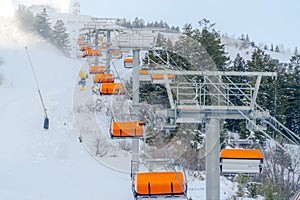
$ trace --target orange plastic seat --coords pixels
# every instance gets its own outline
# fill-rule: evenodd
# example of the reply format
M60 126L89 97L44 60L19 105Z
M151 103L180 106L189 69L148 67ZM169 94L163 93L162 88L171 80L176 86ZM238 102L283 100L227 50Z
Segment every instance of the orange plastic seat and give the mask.
M148 75L149 74L148 70L141 69L139 72L140 75Z
M144 131L143 122L141 121L119 121L117 122L112 122L110 132L112 138L119 137L117 138L132 137L142 137L143 135L143 129Z
M94 83L112 83L114 82L113 75L114 74L95 74L94 77Z
M261 151L257 149L222 149L220 155L220 159L225 159L223 158L232 159L263 159L263 156Z
M85 45L83 46L81 46L81 51L86 51L91 48Z
M133 62L133 58L131 57L126 57L125 59L124 57L124 62L127 62L132 63Z
M135 197L140 196L176 196L181 195L179 196L184 196L187 188L183 173L181 172L148 172L146 173L137 173L134 178L134 193Z
M122 83L102 83L100 87L100 94L109 95L113 95L124 94L123 85Z

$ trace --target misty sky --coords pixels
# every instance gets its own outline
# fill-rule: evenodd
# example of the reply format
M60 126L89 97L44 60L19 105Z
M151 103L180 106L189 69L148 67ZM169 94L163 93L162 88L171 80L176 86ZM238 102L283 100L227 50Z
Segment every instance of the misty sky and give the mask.
M216 29L222 33L226 33L240 37L242 33L250 35L248 36L257 43L263 43L269 45L272 43L275 45L284 45L284 47L294 50L295 46L300 47L300 0L209 0L133 0L111 0L107 1L101 0L72 0L71 2L76 1L80 3L81 9L81 14L92 15L96 17L117 17L130 19L131 21L136 17L142 18L147 22L158 21L162 20L167 22L171 26L173 25L181 27L186 23L191 23L194 28L198 27L197 21L206 18L216 24Z
M216 23L216 28L221 34L225 33L239 37L243 34L249 34L250 40L254 40L258 44L263 43L269 46L272 42L275 45L282 45L286 48L290 48L293 51L296 46L300 49L300 0L105 0L13 0L0 0L0 16L6 15L14 13L12 3L16 5L20 3L28 5L33 3L37 4L41 2L56 5L62 9L59 10L67 10L68 4L71 9L74 2L79 2L81 7L81 14L91 15L94 17L117 17L132 20L136 17L142 18L147 22L158 21L162 20L173 26L179 26L181 29L185 23L191 23L194 28L198 28L198 21L204 18L209 19L212 23Z

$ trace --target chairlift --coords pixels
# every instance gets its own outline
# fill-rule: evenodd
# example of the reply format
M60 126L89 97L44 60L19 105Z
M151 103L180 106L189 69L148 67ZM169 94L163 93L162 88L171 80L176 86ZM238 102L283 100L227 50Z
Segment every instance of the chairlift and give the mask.
M121 59L123 56L122 52L120 50L116 49L112 49L110 52L112 59Z
M222 149L220 153L220 170L221 174L225 175L236 174L258 174L262 173L263 165L263 155L261 151L257 149Z
M134 138L143 137L144 127L145 124L141 121L112 121L111 124L110 128L110 132L111 138Z
M100 94L103 95L121 95L125 94L123 87L123 83L102 83L100 86Z
M135 199L163 198L186 199L187 185L186 176L184 171L180 170L176 171L175 166L173 166L171 170L164 170L145 172L138 172L133 175L133 179L132 184L133 195ZM167 162L165 161L161 161L161 159L155 159L150 161L151 163L158 161L157 163L160 164ZM168 159L168 165L172 165Z
M128 56L124 58L124 68L133 68L133 57L129 56Z
M114 83L113 74L109 73L110 74L95 74L94 77L94 83Z

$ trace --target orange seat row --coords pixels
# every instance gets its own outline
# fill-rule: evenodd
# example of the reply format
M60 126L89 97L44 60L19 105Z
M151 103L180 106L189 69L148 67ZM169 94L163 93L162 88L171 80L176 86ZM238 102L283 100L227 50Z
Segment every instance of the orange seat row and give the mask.
M141 121L119 121L117 122L112 122L110 132L112 138L117 137L121 138L126 137L142 137L143 135L143 129L144 131L143 122Z
M148 172L144 173L137 173L134 178L134 193L135 197L140 196L160 196L167 195L165 196L173 195L171 196L180 195L185 195L187 188L183 173L181 172Z
M102 83L100 86L100 94L109 95L116 95L123 94L125 93L123 88L123 84L121 83Z

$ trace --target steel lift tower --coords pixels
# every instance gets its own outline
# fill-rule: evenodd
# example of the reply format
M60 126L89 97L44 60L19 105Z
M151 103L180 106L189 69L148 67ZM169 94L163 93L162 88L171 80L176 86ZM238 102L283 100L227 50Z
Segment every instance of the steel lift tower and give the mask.
M160 70L151 70L149 74L164 74L165 87L170 87L170 83L168 83L168 74L173 74L177 76L199 76L199 82L189 83L177 83L177 86L173 87L176 91L177 102L170 102L170 105L175 105L175 109L171 109L169 112L171 117L175 119L175 124L186 123L200 123L205 122L206 130L205 150L206 154L206 200L216 200L220 199L220 164L219 160L220 146L220 137L221 121L225 119L245 119L252 123L252 126L259 128L259 125L255 123L256 119L268 118L270 113L259 110L257 110L255 102L257 97L260 84L262 77L276 77L276 73L272 72L232 72L210 71L182 71ZM256 81L254 86L247 84L230 82L226 83L221 81L233 76L246 77L251 77ZM232 97L238 97L243 100L243 105L236 105L231 102ZM168 92L172 88L166 88ZM171 96L168 100L172 100Z

